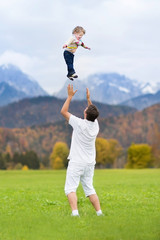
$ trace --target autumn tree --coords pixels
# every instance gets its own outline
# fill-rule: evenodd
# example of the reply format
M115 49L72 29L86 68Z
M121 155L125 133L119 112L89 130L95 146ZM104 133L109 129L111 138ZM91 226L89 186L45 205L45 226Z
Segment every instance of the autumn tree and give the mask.
M158 124L155 124L154 127L153 131L154 137L152 145L152 150L154 157L154 166L156 167L160 167L160 132Z
M122 147L119 142L115 139L110 139L108 140L109 142L109 146L107 160L111 165L111 166L115 168L120 167L120 166L119 162L118 162L122 154L122 149L123 151Z
M151 167L153 162L152 149L148 144L133 144L128 148L128 152L126 168L146 168Z
M116 168L116 164L115 164L117 160L120 156L122 152L122 148L117 140L113 139L109 139L109 140L102 138L97 138L96 141L96 162L97 166L102 167L111 167L115 166Z
M57 170L62 169L64 168L64 164L62 159L60 157L56 157L53 163L53 168Z
M10 155L12 158L13 155L10 144L7 144L5 151L5 153Z
M67 144L63 142L58 142L54 145L53 150L50 156L50 163L52 168L54 169L55 165L55 160L57 163L57 160L60 164L60 158L62 162L61 167L62 168L67 167L67 161L68 163L67 159L69 152L69 150ZM58 161L57 159L58 157Z
M109 144L107 140L103 138L97 138L96 141L96 165L98 166L102 166L104 167L106 165L107 153L108 146Z

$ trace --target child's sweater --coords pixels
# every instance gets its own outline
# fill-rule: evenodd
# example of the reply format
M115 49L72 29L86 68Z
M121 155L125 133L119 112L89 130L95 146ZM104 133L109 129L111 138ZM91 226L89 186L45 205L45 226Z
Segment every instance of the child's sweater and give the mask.
M78 41L74 35L65 43L66 47L67 52L68 51L73 51L71 50L76 49L79 47L77 46L81 46L85 48L85 47L84 43L80 40L79 39Z

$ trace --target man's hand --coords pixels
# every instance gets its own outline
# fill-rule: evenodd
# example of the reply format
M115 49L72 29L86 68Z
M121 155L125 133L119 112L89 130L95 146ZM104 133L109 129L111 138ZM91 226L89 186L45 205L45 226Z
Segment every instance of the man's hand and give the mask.
M86 97L88 102L88 106L92 104L91 100L90 99L90 92L88 88L86 88Z
M69 111L69 106L73 96L74 96L77 91L76 89L74 92L73 87L73 85L71 85L69 84L67 88L68 92L68 96L65 102L62 107L61 112L61 113L68 122L71 115L71 113Z
M73 85L71 85L69 84L67 88L68 90L68 97L71 97L72 98L75 94L77 91L77 90L74 91L73 89Z
M87 100L90 99L90 93L88 88L86 88L86 96Z

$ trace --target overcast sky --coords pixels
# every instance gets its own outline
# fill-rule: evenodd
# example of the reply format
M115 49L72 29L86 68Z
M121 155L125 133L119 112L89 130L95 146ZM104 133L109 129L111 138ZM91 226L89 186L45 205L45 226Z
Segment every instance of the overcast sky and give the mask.
M160 0L95 0L89 1L83 0L79 1L71 0L0 0L0 65L4 64L11 63L17 66L23 71L34 78L44 89L50 93L58 91L64 84L66 80L66 66L63 57L63 51L62 47L71 35L73 28L78 25L82 26L86 29L86 34L83 38L84 43L91 48L91 51L79 47L75 55L75 68L79 78L83 80L90 74L115 72L126 75L128 77L143 82L160 82Z

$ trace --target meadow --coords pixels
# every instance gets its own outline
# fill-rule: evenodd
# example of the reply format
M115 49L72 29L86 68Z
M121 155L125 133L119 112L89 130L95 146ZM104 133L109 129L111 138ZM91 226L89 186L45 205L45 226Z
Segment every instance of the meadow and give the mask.
M102 208L105 216L101 217L97 217L95 211L87 198L85 198L81 185L77 190L80 218L70 216L71 212L67 199L64 193L65 170L53 171L49 170L39 171L0 171L0 240L85 240L160 240L160 169L128 170L95 170L94 185L100 200Z

